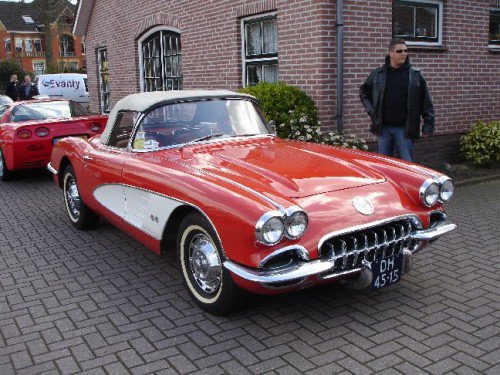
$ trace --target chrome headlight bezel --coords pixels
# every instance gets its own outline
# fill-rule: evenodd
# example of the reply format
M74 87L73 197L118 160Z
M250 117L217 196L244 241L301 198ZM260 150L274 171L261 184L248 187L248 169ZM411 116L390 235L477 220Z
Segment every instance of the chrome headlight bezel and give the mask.
M435 179L430 178L426 180L425 180L423 184L421 186L419 190L419 194L421 202L427 207L431 207L435 205L439 202L440 192L440 185ZM427 199L428 196L431 191L430 189L434 189L435 191L434 193L436 196L435 200L431 202L428 202Z
M286 210L285 236L289 239L295 240L296 239L301 238L304 234L308 227L308 216L302 208L298 206L292 206ZM302 216L305 223L303 228L300 233L295 234L291 233L291 226L292 220L296 216Z
M268 246L272 246L276 244L281 241L285 234L285 216L283 212L277 211L270 211L265 213L260 217L255 226L255 235L257 242ZM270 223L270 221L281 223L281 233L278 237L271 241L266 234L266 228Z
M452 179L447 176L442 176L439 180L439 186L440 188L439 193L439 197L440 201L444 203L450 200L454 193L454 185ZM446 185L450 186L451 183L451 192L448 188L448 192L446 193L444 191L446 187ZM444 194L450 194L447 196Z

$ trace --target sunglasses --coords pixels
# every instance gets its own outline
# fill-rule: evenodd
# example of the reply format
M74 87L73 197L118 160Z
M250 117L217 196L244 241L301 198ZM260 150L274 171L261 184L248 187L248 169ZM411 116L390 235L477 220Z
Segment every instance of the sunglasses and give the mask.
M408 53L408 49L399 49L394 51L399 54L404 53Z

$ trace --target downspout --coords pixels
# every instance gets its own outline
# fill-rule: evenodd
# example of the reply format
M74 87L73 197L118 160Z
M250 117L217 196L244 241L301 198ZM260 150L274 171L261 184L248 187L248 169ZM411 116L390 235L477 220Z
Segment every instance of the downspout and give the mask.
M337 132L342 133L344 129L343 114L344 116L343 95L344 97L343 86L343 32L344 28L343 19L343 0L337 0L337 18L336 22L337 34Z

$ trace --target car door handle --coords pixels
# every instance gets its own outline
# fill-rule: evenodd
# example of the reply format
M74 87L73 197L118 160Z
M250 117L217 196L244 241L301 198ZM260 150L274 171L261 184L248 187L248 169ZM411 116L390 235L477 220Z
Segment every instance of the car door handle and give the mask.
M87 155L85 155L84 154L83 159L88 161L93 160L93 158Z

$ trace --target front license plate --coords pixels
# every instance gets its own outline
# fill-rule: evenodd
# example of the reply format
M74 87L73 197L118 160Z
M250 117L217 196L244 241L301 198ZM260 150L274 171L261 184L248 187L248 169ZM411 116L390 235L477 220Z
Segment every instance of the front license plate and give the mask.
M400 254L391 256L372 262L371 265L373 276L372 284L371 285L372 289L378 289L395 283L399 281L401 277L401 273L403 260L403 254Z
M64 137L54 138L53 140L53 144L56 144L58 141L67 137L70 137L68 136ZM87 136L85 135L76 135L72 137L74 137L81 138L85 140L87 139Z

